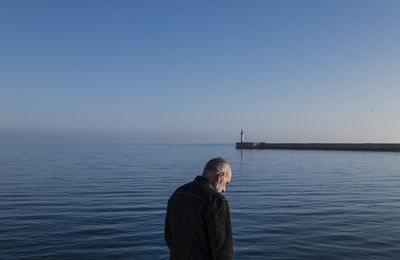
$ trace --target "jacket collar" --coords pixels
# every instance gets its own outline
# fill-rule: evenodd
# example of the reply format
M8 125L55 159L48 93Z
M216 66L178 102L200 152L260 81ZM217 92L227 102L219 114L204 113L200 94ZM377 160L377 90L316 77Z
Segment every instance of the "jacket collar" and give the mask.
M216 186L207 178L203 176L196 176L196 179L195 177L194 182L201 184L206 185L210 187L214 190L218 192Z

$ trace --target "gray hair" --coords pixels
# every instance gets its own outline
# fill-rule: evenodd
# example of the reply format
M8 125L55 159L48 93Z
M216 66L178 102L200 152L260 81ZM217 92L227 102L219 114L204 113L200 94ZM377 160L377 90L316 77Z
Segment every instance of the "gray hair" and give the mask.
M205 167L204 166L203 174L209 172L215 172L213 173L223 172L228 165L229 167L229 165L228 161L223 158L219 157L215 158L214 158L208 161Z

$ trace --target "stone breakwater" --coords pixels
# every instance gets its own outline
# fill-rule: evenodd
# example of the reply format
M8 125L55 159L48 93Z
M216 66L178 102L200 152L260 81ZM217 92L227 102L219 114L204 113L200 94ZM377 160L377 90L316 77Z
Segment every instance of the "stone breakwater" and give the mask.
M360 151L381 151L400 152L400 143L276 143L254 142L237 142L236 145L236 149L275 149L298 150L337 150Z

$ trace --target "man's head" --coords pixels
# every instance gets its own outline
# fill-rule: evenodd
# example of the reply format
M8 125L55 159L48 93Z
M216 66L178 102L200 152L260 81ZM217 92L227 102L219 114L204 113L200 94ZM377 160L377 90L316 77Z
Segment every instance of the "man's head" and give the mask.
M203 176L211 180L211 181L216 187L219 193L220 192L224 192L226 189L226 185L227 183L228 185L231 180L232 174L231 168L228 162L224 159L220 157L216 157L218 158L211 159L206 165L203 171Z

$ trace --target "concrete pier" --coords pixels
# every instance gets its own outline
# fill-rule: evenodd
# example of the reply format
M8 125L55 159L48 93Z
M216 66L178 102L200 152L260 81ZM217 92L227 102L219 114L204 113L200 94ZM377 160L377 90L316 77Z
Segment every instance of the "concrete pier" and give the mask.
M236 149L275 149L298 150L334 150L357 151L381 151L400 152L400 143L276 143L254 142L236 142Z

